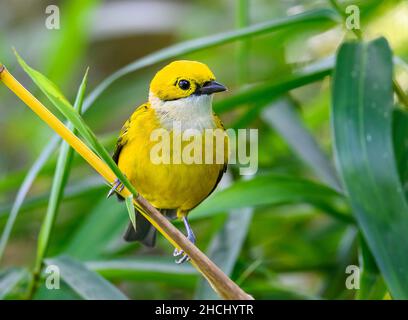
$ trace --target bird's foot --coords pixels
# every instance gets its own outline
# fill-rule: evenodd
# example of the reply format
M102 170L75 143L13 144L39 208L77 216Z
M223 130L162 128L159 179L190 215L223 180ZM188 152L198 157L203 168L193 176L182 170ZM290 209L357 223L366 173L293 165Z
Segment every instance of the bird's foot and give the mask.
M185 254L183 250L176 248L175 249L172 255L176 257L180 256L182 257L174 262L177 264L181 264L190 260L190 257L186 254ZM195 236L190 227L187 228L188 232L187 239L194 244L195 244L196 240Z
M175 261L176 264L181 264L190 260L190 257L186 254L184 254L181 258Z
M180 249L176 248L175 248L173 252L173 256L176 257L181 256L179 255L183 254L184 251Z
M181 258L175 260L176 265L177 264L181 264L190 260L189 256L186 254L185 254L183 250L180 250L176 248L173 253L173 256L176 257L181 256Z
M116 179L114 182L112 187L109 192L107 196L107 198L111 197L113 194L114 193L117 191L117 192L121 192L123 190L124 186L119 179Z

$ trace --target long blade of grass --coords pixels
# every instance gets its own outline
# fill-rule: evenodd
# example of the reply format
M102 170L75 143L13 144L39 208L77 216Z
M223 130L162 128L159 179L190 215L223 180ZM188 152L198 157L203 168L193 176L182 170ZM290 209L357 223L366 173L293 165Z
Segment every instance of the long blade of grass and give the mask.
M150 281L156 281L178 286L183 286L192 287L195 283L199 274L191 265L186 264L178 266L174 264L173 259L165 259L162 257L149 257L147 258L117 259L106 261L89 261L85 263L88 268L98 273L107 279L112 280Z
M133 226L134 230L136 230L136 214L135 209L133 203L134 199L132 194L125 199L127 211L128 211L129 218Z
M83 298L89 300L127 300L128 298L113 285L98 274L90 270L83 264L67 256L61 256L59 257L46 259L45 262L48 266L54 266L58 267L61 278L79 295Z
M39 235L36 261L34 270L35 274L40 272L42 263L48 248L51 232L62 197L70 172L71 163L73 155L73 149L64 141L61 146L52 185L46 214ZM76 99L74 104L74 108L77 112L81 112L87 81L88 68L79 87ZM66 126L75 133L74 124L70 123Z
M0 262L2 258L13 227L22 206L25 198L29 191L31 187L33 182L36 178L46 162L47 162L54 151L57 145L61 138L54 137L53 139L42 152L28 172L24 179L24 180L17 193L17 195L13 204L0 240Z
M263 101L268 102L277 97L291 90L322 79L327 76L332 72L332 68L324 68L324 69L315 71L315 70L304 72L300 72L289 77L281 81L277 82L275 80L266 82L255 86L247 87L238 91L238 92L233 95L214 104L214 110L218 113L226 112L231 110L242 104L254 101Z
M334 57L329 57L315 62L307 66L297 69L289 76L283 78L278 81L274 80L262 83L249 85L239 90L231 96L220 101L215 102L214 106L214 110L219 113L223 113L243 105L247 106L248 111L235 121L230 127L239 128L248 126L250 122L255 120L263 110L271 104L271 102L292 90L320 80L331 74L334 64Z
M237 84L242 85L248 81L249 69L248 70L249 46L249 40L245 39L237 43L236 57L237 73ZM248 27L250 18L249 7L249 0L237 0L235 7L235 24L237 29Z
M289 99L282 99L273 104L262 113L262 118L276 130L302 160L315 172L317 176L325 182L332 188L337 191L341 191L340 183L336 173L332 164L324 153L311 133L306 129L299 116L294 109L293 104Z
M131 193L137 195L136 191L132 184L128 180L119 169L108 152L107 151L98 140L94 134L86 124L80 115L64 96L57 86L43 75L29 66L25 62L16 52L17 59L21 66L47 97L50 101L74 126L92 148L104 161Z
M63 201L66 201L78 199L84 197L102 193L102 191L106 191L106 186L100 183L102 180L98 177L93 178L85 179L84 180L74 184L67 186L64 190ZM44 193L37 196L34 196L26 199L20 208L21 212L37 209L44 207L48 204L49 193ZM4 218L10 211L13 205L14 204L6 204L1 206L0 207L0 219Z
M392 119L393 101L392 78L393 67L391 51L386 40L381 38L369 43L347 43L342 46L338 54L334 77L332 107L332 124L337 162L347 193L360 228L393 297L397 299L408 299L408 263L406 233L408 229L408 208L396 165L392 141Z
M342 209L337 207L342 201L342 197L335 191L324 186L302 179L289 177L279 176L272 174L257 176L250 180L236 182L231 186L212 195L208 199L191 212L190 219L209 217L218 213L234 209L285 204L290 203L307 203L318 207L337 218L349 223L353 221L350 215L345 214Z
M4 271L0 273L0 300L1 300L7 297L21 280L29 275L28 271L25 269L21 269L13 268Z

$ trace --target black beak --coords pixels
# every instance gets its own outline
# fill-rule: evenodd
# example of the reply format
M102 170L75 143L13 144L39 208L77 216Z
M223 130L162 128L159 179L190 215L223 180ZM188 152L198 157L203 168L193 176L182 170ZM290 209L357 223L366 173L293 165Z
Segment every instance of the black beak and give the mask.
M207 95L219 92L222 92L227 90L227 88L221 84L215 81L211 81L207 82L198 90L200 94L207 94Z

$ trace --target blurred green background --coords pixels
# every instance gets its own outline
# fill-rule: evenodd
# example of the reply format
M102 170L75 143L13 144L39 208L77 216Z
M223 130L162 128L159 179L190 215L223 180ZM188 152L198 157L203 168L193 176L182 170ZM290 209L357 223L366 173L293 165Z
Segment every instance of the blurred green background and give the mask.
M208 64L220 82L228 86L229 93L215 97L226 127L259 129L259 176L273 178L239 185L223 198L210 199L191 213L192 226L198 238L197 245L228 273L241 287L257 299L352 299L356 292L345 287L346 265L358 264L358 231L350 217L351 213L346 201L332 190L339 190L339 182L334 169L330 128L330 71L334 64L334 55L341 42L348 37L340 22L322 18L296 23L255 37L182 55L177 58L198 60ZM55 110L17 64L11 48L15 47L26 61L57 84L72 103L85 69L90 66L88 93L115 71L142 57L176 43L208 36L267 21L277 21L291 15L328 8L336 16L331 1L268 0L176 1L110 1L86 0L58 1L19 0L0 2L0 59L14 75L50 109ZM105 197L108 189L91 168L75 154L71 172L50 241L48 258L64 254L84 263L110 281L131 299L172 299L215 298L214 294L190 265L176 266L173 261L171 245L159 235L157 247L151 251L138 244L123 243L122 236L128 217L124 204ZM30 168L54 134L20 101L4 87L0 86L0 231L4 229L18 190ZM120 128L135 107L146 101L150 79L171 58L122 76L104 91L84 114L84 119L111 152ZM46 210L58 153L54 152L38 175L20 209L1 263L1 268L31 267L35 259L38 233ZM339 2L343 6L357 3L361 10L361 22L366 39L384 35L397 57L408 61L408 1L383 1L367 0ZM82 297L75 289L63 284L61 290L47 290L41 286L34 297L40 299L65 299ZM45 9L51 3L60 8L60 30L47 30ZM28 276L24 272L9 297L22 298L26 290ZM269 85L273 94L258 93L245 100L245 93L234 100L235 94ZM221 188L243 179L233 165ZM403 87L408 85L408 73L398 72L398 78ZM223 201L239 201L239 207L222 206ZM290 85L293 79L305 81Z

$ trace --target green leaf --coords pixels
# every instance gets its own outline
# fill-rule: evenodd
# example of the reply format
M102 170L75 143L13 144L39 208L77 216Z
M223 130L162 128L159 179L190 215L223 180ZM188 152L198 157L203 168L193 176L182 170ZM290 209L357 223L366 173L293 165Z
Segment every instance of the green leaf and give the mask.
M47 161L54 151L58 143L59 138L54 137L50 143L45 148L29 170L25 177L23 182L20 187L18 191L9 215L4 229L1 236L0 243L0 262L3 255L13 227L22 206L25 198L31 188L32 184Z
M111 280L151 281L158 281L172 284L176 286L186 287L192 287L195 283L197 279L198 273L190 264L176 265L172 258L154 257L143 258L139 257L138 258L126 259L115 259L107 261L92 261L86 262L86 266L90 269L100 274L104 277Z
M317 176L325 182L332 188L339 192L341 188L339 180L332 164L329 160L327 156L320 147L314 137L307 129L302 122L294 107L292 102L288 98L282 99L271 105L263 112L262 119L272 126L282 137L299 157L302 160L315 172Z
M11 268L0 273L0 300L1 300L7 297L7 295L11 293L16 286L23 278L28 276L28 273L26 269L23 269Z
M214 104L214 110L219 113L230 111L240 105L256 101L270 102L272 100L291 90L322 79L331 73L332 69L330 68L323 68L323 69L308 71L304 72L300 71L278 82L276 80L268 81L264 83L244 88L238 91L237 93Z
M48 266L52 265L58 267L61 277L68 285L74 291L83 298L89 300L125 300L128 298L114 286L96 273L90 270L83 264L67 256L62 256L54 258L46 259L45 261Z
M214 103L214 110L219 113L230 111L242 105L246 105L247 111L229 126L233 128L239 128L246 127L259 116L263 109L269 106L276 99L292 90L320 80L327 76L332 72L333 66L324 60L321 60L311 65L298 69L290 75L278 81L274 80L247 86L239 90L229 97ZM339 189L338 183L336 184L332 176L329 181L337 189ZM262 116L268 123L272 122L267 114ZM325 168L319 171L327 170ZM317 168L318 164L313 167Z
M392 115L393 105L392 74L393 68L391 51L386 40L381 38L367 44L354 42L344 44L338 53L333 86L332 125L337 161L347 194L360 228L393 297L397 299L408 299L408 243L406 239L408 227L408 208L396 165L392 141Z
M70 172L70 168L73 155L73 149L64 141L61 146L51 189L47 210L39 235L35 270L39 271L41 267L42 261L47 251L51 232L64 191L68 178ZM88 69L87 69L80 86L78 90L77 96L75 101L74 108L77 112L81 112L87 81ZM72 123L69 123L67 127L75 133L74 127Z
M62 251L63 253L80 260L92 260L99 259L104 256L104 252L106 248L112 240L120 238L121 234L124 230L128 221L126 217L123 213L124 209L122 204L116 201L110 201L104 196L96 205L87 216L83 219L75 230L72 230L71 237L67 240L66 245Z
M26 64L22 58L16 53L17 58L21 66L27 73L53 104L74 126L87 142L94 150L106 163L119 179L126 187L130 192L136 195L137 193L133 186L120 170L108 152L98 140L95 135L86 124L80 115L70 104L55 84L54 84L43 75Z
M235 265L247 235L252 220L253 212L253 208L244 208L242 209L234 209L229 213L225 222L220 231L216 233L216 234L211 241L207 253L208 257L229 277L232 273ZM217 295L204 279L201 279L196 290L195 297L197 299L209 299L213 300L220 299ZM227 180L229 184L232 180L232 176L228 173Z
M237 83L240 85L244 84L248 81L249 75L249 54L250 44L249 40L244 40L237 43L236 58L236 64L238 73L237 76ZM247 27L249 24L249 0L237 0L235 7L235 24L237 29Z
M250 180L245 180L236 182L231 186L211 196L193 211L189 217L192 219L212 216L219 212L224 212L232 209L284 204L291 203L306 203L314 205L324 210L335 217L347 222L351 222L352 218L337 208L337 203L342 201L342 197L336 192L322 185L309 181L298 178L279 176L272 174L257 176Z
M78 112L76 112L74 108L65 97L57 86L47 78L39 72L30 67L18 54L15 50L16 57L19 63L24 70L47 97L50 101L74 126L85 139L94 147L95 142L96 138L92 134L90 130L82 120Z
M64 190L63 201L68 201L90 196L97 194L102 194L102 191L106 190L106 186L101 183L101 179L98 175L90 178L84 179L82 181L68 185ZM44 207L48 204L49 193L42 193L42 194L27 198L24 202L20 207L20 209L22 212L36 209ZM0 206L0 218L8 214L12 207L12 204L6 204Z
M125 199L126 205L130 220L134 228L135 231L136 229L136 214L135 209L133 203L133 195L131 195Z

